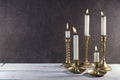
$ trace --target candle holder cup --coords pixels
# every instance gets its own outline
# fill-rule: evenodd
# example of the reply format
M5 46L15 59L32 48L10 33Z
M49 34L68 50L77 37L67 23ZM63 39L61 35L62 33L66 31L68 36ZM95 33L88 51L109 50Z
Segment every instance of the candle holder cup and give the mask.
M70 68L68 67L72 66L72 64L70 60L70 43L71 39L70 38L66 38L65 43L66 41L66 59L65 64L64 62L61 66L66 68Z
M89 70L88 73L89 74L93 76L100 77L104 76L107 72L106 71L102 71L100 68L100 63L98 62L93 63L95 64L95 68L93 70Z
M72 66L68 68L69 71L73 73L78 74L83 73L86 69L82 67L80 67L79 62L79 60L74 60L74 62Z
M101 39L102 45L101 44L102 52L102 58L100 66L101 70L106 71L110 71L112 69L106 62L106 40L107 36L103 35L101 35Z
M89 64L88 57L88 48L89 40L90 36L85 36L85 62L81 64L83 66L81 67L88 68L93 67L93 66L90 62Z

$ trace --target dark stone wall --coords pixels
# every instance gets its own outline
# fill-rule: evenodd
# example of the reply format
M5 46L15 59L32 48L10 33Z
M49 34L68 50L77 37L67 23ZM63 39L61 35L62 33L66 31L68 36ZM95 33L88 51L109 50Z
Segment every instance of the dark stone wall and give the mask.
M108 64L109 63L120 63L120 32L120 1L118 0L0 0L0 62L18 62L22 63L31 62L37 62L35 63L42 62L64 62L65 60L65 49L64 34L66 22L69 22L70 26L70 27L74 26L77 28L80 39L80 59L83 63L85 54L84 53L84 15L87 8L90 10L91 19L90 22L90 32L91 38L90 36L89 55L89 59L92 63L93 60L94 46L97 45L101 55L100 42L100 18L101 20L100 13L101 9L105 14L107 17L107 53L106 55ZM71 52L72 54L72 49Z

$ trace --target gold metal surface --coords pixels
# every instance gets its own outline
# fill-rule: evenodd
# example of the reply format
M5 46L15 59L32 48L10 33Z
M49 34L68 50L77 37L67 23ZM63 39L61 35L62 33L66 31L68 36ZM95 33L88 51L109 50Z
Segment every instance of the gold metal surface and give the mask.
M104 76L107 72L106 71L102 71L100 68L100 63L98 62L93 63L95 64L95 68L93 70L89 70L88 73L89 74L93 76L100 77Z
M82 73L87 69L83 69L85 68L79 66L79 60L74 60L74 62L72 66L68 68L69 71L73 73L78 74Z
M64 63L60 66L67 68L68 68L72 65L70 59L70 40L71 42L70 38L66 38L65 40L66 44L66 59L65 63Z
M101 70L105 71L103 70L108 71L109 71L113 69L107 64L105 59L104 59L102 60L101 61L101 67L100 65Z
M88 48L89 42L89 40L90 36L85 36L85 62L81 64L83 66L81 67L88 68L92 67L92 65L93 64L89 63L88 58L88 50L89 46Z
M106 40L107 36L101 35L101 41L102 45L101 43L102 52L102 56L101 65L100 66L101 70L106 71L110 71L112 69L106 62Z
M83 68L89 68L94 67L94 65L88 62L85 62L80 64Z

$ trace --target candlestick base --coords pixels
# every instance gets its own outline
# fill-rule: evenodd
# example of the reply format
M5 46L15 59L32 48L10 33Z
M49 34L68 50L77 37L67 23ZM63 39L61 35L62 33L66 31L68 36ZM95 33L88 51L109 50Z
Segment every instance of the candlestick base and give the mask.
M100 66L101 70L105 71L109 71L113 69L109 66L108 65L105 60L101 60L101 65Z
M72 66L74 64L70 63L64 63L60 66L63 67L68 68Z
M85 62L80 65L84 68L89 68L94 67L94 64L87 62Z
M77 74L83 73L86 69L85 69L81 67L80 68L79 61L80 60L75 60L73 65L67 69L71 72Z
M97 70L89 70L88 73L89 74L93 76L100 77L104 76L106 73L105 71Z
M93 70L89 70L88 73L89 74L93 76L100 77L104 76L106 73L106 71L102 71L100 67L99 62L95 62L94 65L95 63L95 68Z

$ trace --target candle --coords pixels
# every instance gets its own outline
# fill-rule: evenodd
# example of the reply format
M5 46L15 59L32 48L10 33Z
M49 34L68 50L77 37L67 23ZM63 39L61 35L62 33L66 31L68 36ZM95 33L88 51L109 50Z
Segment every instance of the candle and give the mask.
M99 53L96 45L95 47L94 58L94 62L99 62Z
M105 17L102 11L101 12L101 35L106 35L106 15Z
M66 28L67 30L65 32L65 36L66 38L70 38L70 32L68 23L66 23Z
M73 27L73 33L74 31L73 40L73 59L75 60L79 60L79 36L77 34L77 29L76 31L75 27Z
M88 9L86 11L84 24L84 34L85 36L89 36L89 29L90 17Z

